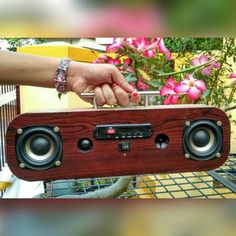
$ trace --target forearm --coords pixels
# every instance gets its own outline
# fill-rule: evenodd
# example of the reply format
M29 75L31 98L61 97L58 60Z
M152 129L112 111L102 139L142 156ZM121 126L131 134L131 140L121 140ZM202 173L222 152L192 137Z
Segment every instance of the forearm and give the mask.
M44 87L53 88L54 86L54 81L53 81L56 69L60 59L58 58L53 58L43 57L11 52L0 50L0 84L11 85L28 85Z

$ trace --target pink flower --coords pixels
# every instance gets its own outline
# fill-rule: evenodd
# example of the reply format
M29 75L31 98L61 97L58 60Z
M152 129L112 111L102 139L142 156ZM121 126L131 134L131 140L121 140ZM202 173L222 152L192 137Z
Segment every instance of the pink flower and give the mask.
M229 77L230 78L236 78L236 73L231 73Z
M121 64L121 60L119 59L114 58L116 59L114 59L110 57L108 58L108 62L106 63L111 64L117 65Z
M177 93L175 92L177 91L175 91L179 84L171 77L170 76L167 80L167 84L161 88L160 93L161 96L166 96L166 95L168 96L164 99L163 104L166 105L173 104L177 104L178 102L178 98L179 98Z
M121 71L134 72L134 68L131 66L132 62L132 59L128 58L126 58L123 63L124 64L120 66L119 69Z
M157 45L159 52L164 53L166 57L166 60L171 60L172 55L171 53L165 46L163 38L160 38L158 41Z
M131 58L127 58L124 60L124 64L128 66L131 65L132 61Z
M231 73L229 76L230 79L233 79L232 85L236 85L236 73ZM235 80L234 81L234 79L235 79Z
M141 37L140 38L134 39L132 45L136 48L138 52L142 52L145 51L148 44L148 42L147 38Z
M206 90L206 87L204 81L195 79L192 75L193 74L188 74L184 80L180 82L180 85L174 90L178 93L187 94L191 101L198 99L200 97L200 93Z
M115 52L122 48L122 44L124 40L123 38L114 38L113 43L111 45L107 46L106 51L109 52Z
M108 56L104 54L105 55L102 55L99 57L94 61L92 62L95 63L106 63L109 57Z
M143 52L143 55L149 58L151 58L155 56L156 54L156 50L147 50Z
M150 86L141 81L138 81L137 86L138 89L141 90L145 91L150 89Z
M201 55L201 56L193 58L191 62L193 66L196 66L201 65L206 63L210 60L208 56L206 55ZM210 76L211 72L213 68L218 68L220 67L220 63L219 63L214 60L212 63L211 63L206 67L201 70L201 72L203 75Z

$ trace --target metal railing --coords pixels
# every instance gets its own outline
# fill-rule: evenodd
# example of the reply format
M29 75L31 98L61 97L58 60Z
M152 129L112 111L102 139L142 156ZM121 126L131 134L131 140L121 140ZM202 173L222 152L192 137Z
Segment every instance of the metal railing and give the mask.
M4 166L6 162L5 142L5 136L7 128L7 127L10 122L17 114L17 109L16 90L16 86L6 85L2 85L4 86L0 86L0 171ZM0 193L0 197L1 197L3 193L1 191Z

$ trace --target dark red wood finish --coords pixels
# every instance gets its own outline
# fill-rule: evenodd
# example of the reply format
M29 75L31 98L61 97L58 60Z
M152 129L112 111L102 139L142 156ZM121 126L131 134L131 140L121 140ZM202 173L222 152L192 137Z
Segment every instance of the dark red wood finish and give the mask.
M27 113L23 114L15 118L9 125L6 138L7 142L7 151L8 163L13 173L20 178L28 180L49 180L110 176L133 175L139 174L166 173L194 171L202 171L217 168L225 162L228 156L230 148L230 124L226 114L222 111L216 108L204 106L178 106L162 106L154 108L119 109L84 110L74 111ZM61 166L42 171L38 171L20 168L16 157L15 148L16 131L20 128L35 125L44 125L59 126L63 144L63 157ZM185 158L182 146L183 133L186 121L191 121L197 119L209 119L222 122L223 138L223 146L220 158L215 158L208 161L197 161ZM107 124L123 124L151 123L154 129L152 137L148 139L130 139L131 150L126 152L122 152L118 150L118 145L122 140L96 140L93 135L96 125ZM156 136L161 133L167 134L170 140L168 147L164 149L158 149L155 145L154 141ZM90 138L93 142L93 146L92 150L86 153L81 152L77 146L78 139L85 138Z

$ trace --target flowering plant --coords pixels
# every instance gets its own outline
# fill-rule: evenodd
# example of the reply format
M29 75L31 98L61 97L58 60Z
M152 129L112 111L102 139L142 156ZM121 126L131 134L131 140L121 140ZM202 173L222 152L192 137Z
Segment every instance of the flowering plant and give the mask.
M152 38L141 37L137 38L114 38L113 43L107 47L106 54L102 55L95 60L94 63L107 63L115 65L132 85L139 90L160 90L160 96L156 97L157 103L166 105L171 104L196 103L203 103L227 109L233 105L236 101L235 96L236 86L236 75L232 69L232 65L236 60L236 49L234 39L224 39L224 45L221 51L198 51L197 54L190 54L187 52L181 54L182 58L177 54L173 54L165 45L165 40L162 38ZM174 66L174 60L180 60L186 58L179 67Z

